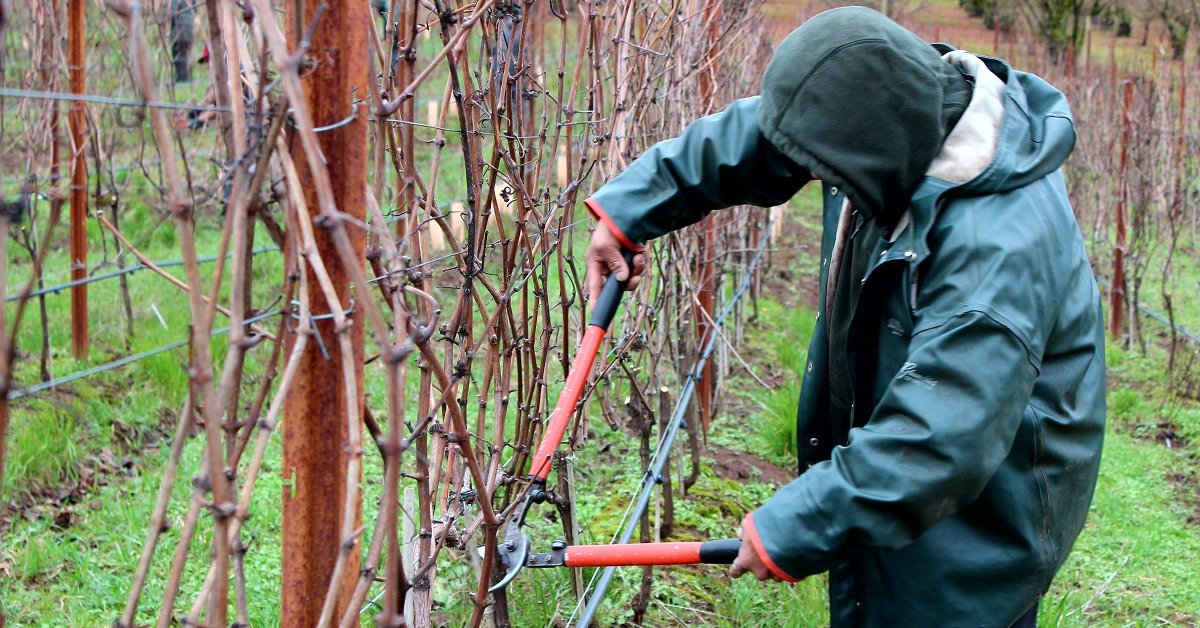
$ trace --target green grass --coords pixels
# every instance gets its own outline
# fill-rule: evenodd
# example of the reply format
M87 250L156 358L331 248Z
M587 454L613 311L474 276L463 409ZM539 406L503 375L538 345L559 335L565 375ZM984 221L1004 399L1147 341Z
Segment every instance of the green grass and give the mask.
M18 399L12 403L11 436L3 495L16 500L39 488L69 481L86 457L107 448L135 447L165 420L172 420L186 382L186 346L133 364ZM133 310L132 335L127 335L124 305L115 278L88 285L90 352L86 362L71 358L70 290L46 294L51 378L59 378L124 357L187 339L191 317L185 294L147 269L126 276ZM177 259L180 254L170 222L152 231L152 213L144 206L134 204L123 209L127 217L121 227L132 238L148 235L142 251L154 261ZM37 299L30 302L17 340L19 351L14 378L18 389L41 382L38 364L43 338ZM282 276L281 255L269 252L255 258L255 304L271 303ZM216 215L204 213L197 217L197 245L201 251L216 252L222 223ZM47 259L45 285L50 286L69 280L66 245L54 247ZM25 282L31 268L27 257L10 242L9 294L15 294ZM260 373L265 351L256 351L248 361L248 374ZM47 210L41 201L34 219L39 230L44 230ZM95 244L102 239L96 222L89 222L89 240ZM116 264L92 258L100 273L116 269ZM202 278L209 283L216 266L211 263L201 265ZM224 335L212 340L216 356L224 355ZM270 241L260 227L255 241L261 246ZM184 277L181 265L167 269L178 278ZM61 224L54 241L62 242L67 232ZM214 328L227 327L227 321L218 315ZM7 305L10 321L17 307L14 302ZM228 286L228 278L220 294L224 300Z
M766 429L763 435L767 450L772 456L772 460L792 460L796 454L796 406L807 358L807 343L798 339L811 337L815 324L815 317L807 311L785 310L773 301L766 301L760 305L760 314L766 322L776 324L785 329L794 327L794 332L782 335L774 341L772 353L782 372L783 384L761 394Z
M75 479L78 465L88 450L77 438L81 430L73 414L51 406L43 412L33 413L14 423L10 431L8 446L11 452L7 460L5 477L15 483L37 486L48 485L65 480L70 481Z
M113 450L120 459L122 443L129 434L138 436L131 444L138 474L131 478L111 477L112 484L87 493L87 503L71 507L73 525L59 531L49 519L17 522L0 549L0 565L15 575L0 586L0 598L14 623L36 623L50 617L66 617L77 626L107 623L118 616L137 558L164 460L160 452L140 456L136 450L161 426L169 428L185 388L187 349L179 349L113 372L89 378L15 403L4 494L10 500L72 482L91 457ZM129 276L135 331L126 350L123 311L114 279L92 285L89 290L93 344L90 359L79 363L69 358L69 293L46 296L55 377L185 338L190 317L185 296L146 270ZM254 532L256 549L248 560L254 623L278 623L278 433L261 476L250 532ZM160 176L147 145L117 146L116 164L147 146L149 177L136 168L119 167L113 178L121 190L121 227L152 260L177 259L178 245L170 222L153 229L159 215L141 200L158 198L152 181ZM138 618L151 617L154 601L160 597L168 559L201 445L197 438L186 449L171 513L176 525L160 547ZM449 609L466 601L468 573L447 551L436 585L438 601ZM465 180L453 136L445 152L437 187L441 208L465 195ZM121 96L133 92L121 71L120 47L102 48L109 65L93 64L92 86ZM279 254L267 254L256 259L254 304L270 303L283 275ZM217 215L219 196L197 210L197 244L202 254L215 251L221 222ZM47 285L67 281L66 225L59 225L44 269ZM36 351L42 342L36 308L29 310L18 344L25 352ZM20 286L30 272L30 264L14 244L10 249L9 286ZM19 356L16 378L21 387L37 381L36 353ZM367 368L367 400L377 406L384 398L381 366ZM215 130L180 133L187 148L217 143ZM366 504L378 496L379 470L368 465L364 486ZM6 138L22 133L33 118L17 118L5 108ZM212 168L201 158L190 163L198 184L212 187ZM203 78L170 98L182 102L198 100L206 89ZM110 243L107 254L92 248L91 271L112 270ZM426 142L434 132L420 129L418 162L429 163L434 153ZM259 374L266 344L248 359L248 382ZM188 566L182 599L198 585L196 567ZM422 54L428 59L441 47L439 41L421 38ZM207 541L199 538L193 545L192 563L202 563ZM87 237L94 248L105 237L91 220ZM548 88L556 94L554 67L548 67ZM213 341L218 364L224 350L223 339ZM101 117L97 126L114 129L111 117ZM121 131L138 142L138 126ZM415 374L407 398L415 405ZM206 282L211 278L212 264L201 267ZM430 83L440 95L442 81L435 77ZM148 122L141 119L140 131L149 138ZM97 106L99 116L110 116L112 110ZM15 183L4 187L5 195L15 194ZM494 221L486 240L497 238ZM42 203L37 220L45 220L46 207ZM111 27L93 32L113 36ZM442 301L453 302L454 292L446 293ZM585 126L570 127L583 137ZM107 541L121 535L119 547ZM575 243L581 247L587 239L576 236ZM256 243L268 242L261 230ZM181 267L170 271L182 277Z
M160 477L156 471L166 454L164 450L146 457L130 476L98 489L72 508L72 526L60 529L49 519L18 523L7 537L3 561L13 575L5 580L3 598L8 619L18 625L37 625L54 617L56 625L91 626L109 623L120 616L142 546ZM243 538L253 540L246 560L252 613L257 625L278 624L277 595L267 593L277 586L279 575L279 553L268 548L279 547L279 509L262 507L264 503L278 502L281 489L276 445L257 487L255 517L244 527ZM164 576L150 579L138 614L143 622L154 616L163 592L165 578L187 506L185 499L174 499L168 517L171 526L162 539L164 550L156 553L153 571ZM175 488L176 495L189 495L191 477L196 473L203 442L195 438L187 448ZM208 561L193 560L184 579L181 607L189 605L204 575L197 567ZM208 551L211 526L204 517L192 546L192 557L198 558Z
M1139 443L1111 427L1107 438L1101 472L1088 523L1043 606L1046 611L1042 626L1129 625L1152 625L1158 618L1179 623L1195 622L1195 610L1200 608L1200 570L1194 557L1200 556L1200 537L1194 524L1185 523L1187 514L1163 471L1177 466L1176 455L1157 446Z
M1196 623L1200 600L1200 528L1195 517L1200 510L1200 486L1195 483L1200 464L1194 448L1200 433L1200 404L1175 394L1158 349L1147 355L1126 351L1110 342L1106 352L1110 379L1108 427L1099 480L1087 525L1042 606L1041 626L1137 626ZM1169 424L1190 443L1184 448L1167 449L1156 436Z
M1043 605L1043 626L1148 625L1158 617L1181 622L1194 621L1193 609L1200 608L1200 585L1194 558L1200 550L1196 526L1187 523L1188 507L1171 476L1196 472L1196 461L1189 449L1170 451L1155 443L1148 429L1166 415L1189 442L1200 442L1200 412L1194 402L1169 396L1160 358L1109 348L1109 366L1114 381L1109 434L1100 480L1088 526ZM0 569L11 575L0 587L7 613L16 625L69 617L68 625L97 625L119 615L146 528L164 452L145 455L127 477L118 477L71 508L71 526L59 529L50 518L17 523L0 554ZM743 350L761 376L782 380L777 390L765 391L737 368L725 385L729 412L717 418L709 438L712 443L760 455L789 469L795 461L789 453L770 447L789 440L787 423L794 425L794 381L804 359L801 338L812 332L810 313L764 298ZM678 622L719 626L819 625L827 615L823 577L785 588L744 578L731 583L716 566L657 569L646 622L651 626ZM138 380L139 386L116 389L114 382L86 382L75 390L85 409L73 414L41 412L14 425L12 451L37 451L20 464L32 468L50 464L54 456L77 456L62 444L75 442L89 453L94 443L79 435L112 440L112 424L166 407L137 397L139 389L167 386L179 375L178 355L154 364L157 376ZM597 417L590 445L578 453L580 486L606 488L580 492L579 513L585 543L608 542L640 478L635 437L609 431ZM277 436L262 475L247 536L254 539L247 561L254 624L277 623L278 539L279 452ZM678 539L731 537L744 512L765 500L773 489L761 481L736 482L720 477L707 461L688 501L677 500ZM543 626L570 615L573 599L565 570L528 570L513 586L510 597L515 625ZM469 616L471 574L462 559L447 552L439 566L434 598L452 626ZM641 570L621 568L605 603L605 616L616 622L629 618ZM201 439L192 439L175 491L185 496L201 450ZM531 534L545 544L561 535L559 524L539 516L530 520ZM152 617L163 586L157 575L149 584L139 618ZM186 501L177 498L171 506L172 525L162 547L173 547ZM368 501L379 493L378 467L370 461L364 486ZM194 594L202 574L195 565L186 573L183 600ZM159 551L152 574L165 574L170 551ZM207 539L199 538L192 549L197 560L206 551ZM84 415L96 423L88 428L66 422ZM74 439L53 435L55 430L75 432ZM35 450L38 435L47 446Z
M1162 372L1161 359L1110 349L1109 364L1115 377L1110 428L1100 482L1088 526L1043 606L1042 625L1148 625L1160 619L1194 623L1200 606L1197 527L1185 520L1196 508L1172 477L1197 473L1194 447L1200 444L1200 413L1194 403L1164 393L1172 383ZM68 508L71 524L60 527L50 518L17 522L0 547L0 599L14 625L101 625L119 616L140 550L166 452L147 451L125 475L117 475ZM130 433L141 443L162 423L173 421L185 380L186 350L179 350L14 404L4 496L9 499L74 480L84 462L106 449L117 451ZM788 469L794 467L795 401L813 319L810 312L766 298L759 303L760 316L741 351L778 384L768 391L736 371L727 383L723 403L737 411L717 418L709 442L760 456ZM820 625L827 617L823 576L785 587L744 578L730 582L717 566L657 569L647 623L731 626ZM594 435L587 448L578 452L582 533L585 543L605 543L618 530L622 513L640 478L636 438L609 431L593 416ZM265 463L245 537L254 539L247 560L252 617L256 626L278 624L280 455L278 432ZM732 536L744 512L765 500L773 488L761 481L737 482L721 477L707 461L688 501L677 500L678 538L697 539ZM68 294L48 296L56 377L124 354L122 309L112 279L91 289L94 351L87 364L69 359ZM136 316L132 352L183 339L189 316L183 295L144 270L130 277ZM569 616L574 603L566 570L527 570L510 590L514 625L544 626ZM128 170L117 174L118 183L131 185L123 206L122 228L135 237L148 234L142 246L152 259L176 259L178 247L169 223L150 233L156 214L135 198L151 187L144 174ZM170 512L171 527L157 555L138 620L154 616L202 443L194 438L186 450ZM439 564L434 599L450 625L460 625L470 614L473 577L462 556L447 550ZM615 623L628 619L641 570L621 569L605 603L605 617ZM186 608L198 588L211 525L203 519L179 605ZM256 260L256 303L268 302L281 274L277 254ZM202 252L215 250L220 221L211 205L199 214L198 237ZM1190 444L1184 451L1168 451L1153 441L1163 417L1168 417ZM65 227L61 227L47 269L48 284L66 280ZM437 187L441 202L462 196L465 182L458 168L444 167ZM370 505L379 493L379 471L372 451L364 476L364 502ZM562 535L560 524L539 516L530 521L531 533L545 543ZM35 351L41 340L32 308L19 343L24 351ZM379 366L368 368L367 396L377 406L384 397ZM25 385L36 380L36 353L19 359L18 381ZM811 197L788 217L818 231ZM17 285L29 269L14 245L9 285ZM794 272L816 269L814 248L798 252ZM182 101L198 99L204 88L198 81L175 97ZM216 144L214 131L186 135L186 140ZM1176 271L1188 279L1200 274L1192 265ZM99 242L100 232L89 222L89 241ZM429 160L433 152L423 145L420 159ZM445 154L453 164L457 153L451 145ZM259 367L254 357L249 363L252 378ZM364 508L368 527L373 508Z

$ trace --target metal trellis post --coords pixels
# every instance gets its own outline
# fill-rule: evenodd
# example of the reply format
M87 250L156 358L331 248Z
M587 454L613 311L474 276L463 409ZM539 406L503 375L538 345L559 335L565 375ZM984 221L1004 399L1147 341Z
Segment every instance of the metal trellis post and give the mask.
M87 207L87 167L84 147L87 140L87 116L84 102L76 101L71 104L69 124L72 141L72 169L70 204L70 239L71 277L74 282L87 277L87 250L86 229ZM68 66L72 93L86 94L85 23L85 0L69 0ZM81 283L74 286L71 292L72 346L75 359L87 360L89 346L89 328L86 284Z
M347 402L363 405L363 330L362 307L347 315L351 327L340 333L350 334L356 380L353 400L343 382L343 366L333 318L327 316L335 305L327 303L320 290L312 290L311 305L318 342L310 343L285 403L283 428L284 468L281 595L281 624L288 627L317 625L326 592L332 586L339 588L334 617L341 617L356 585L361 560L357 547L350 552L339 583L330 583L342 541L340 523L346 500L355 500L361 517L360 491L346 491L347 460L362 453L348 451ZM319 133L321 160L328 167L333 195L340 211L353 220L365 220L367 157L367 116L353 116L355 94L363 98L368 92L368 49L369 4L360 0L328 0L324 2L288 1L289 43L294 49L307 32L312 32L312 42L305 57L319 61L302 82L315 127L331 127ZM318 253L324 262L339 300L347 308L351 302L350 275L337 254L331 233L318 227L315 234ZM320 208L302 142L296 141L296 162L310 213L316 218ZM365 235L362 229L347 230L360 262L365 265ZM291 352L296 340L293 327L285 337L285 353ZM365 286L356 286L360 298L367 298ZM331 349L324 356L321 346Z

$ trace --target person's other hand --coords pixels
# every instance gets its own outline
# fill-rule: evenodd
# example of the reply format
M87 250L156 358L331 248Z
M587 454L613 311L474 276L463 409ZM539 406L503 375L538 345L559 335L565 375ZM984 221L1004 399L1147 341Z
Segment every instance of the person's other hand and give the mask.
M752 573L761 581L769 580L783 582L780 578L774 575L757 554L750 541L746 540L743 535L744 519L743 525L739 527L738 536L742 541L738 554L731 566L728 573L731 578L737 578L746 573ZM746 518L751 517L748 512Z
M585 257L586 278L585 283L590 301L594 302L599 296L605 280L610 273L615 275L619 281L628 278L627 290L635 289L647 267L647 255L644 251L634 256L632 275L623 257L622 245L604 223L598 223L594 229L591 242Z

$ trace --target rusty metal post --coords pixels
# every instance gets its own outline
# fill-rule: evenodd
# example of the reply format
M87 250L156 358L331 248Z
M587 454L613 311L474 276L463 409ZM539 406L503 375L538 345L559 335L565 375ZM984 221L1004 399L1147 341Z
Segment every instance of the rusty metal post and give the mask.
M715 332L710 324L713 312L715 273L709 254L716 241L714 217L709 215L703 222L703 232L696 262L697 304L694 309L698 348L705 346L711 333ZM708 361L702 370L697 392L702 432L706 438L711 419L714 388L714 361ZM705 113L715 110L716 64L699 75L700 94ZM705 9L705 21L708 27L704 41L713 46L719 38L720 5L714 2Z
M81 100L71 104L69 124L72 141L72 169L70 203L70 237L71 281L87 279L87 241L86 237L87 199L87 167L84 147L87 140L87 117L85 105ZM82 95L86 92L85 43L85 0L69 0L68 62L71 90L74 94ZM86 284L78 284L71 289L72 347L74 358L86 361L89 351L89 328Z
M0 307L0 501L2 501L3 495L7 437L9 422L9 409L8 398L11 385L11 365L9 361L9 343L13 341L8 337L7 307ZM8 295L7 275L8 247L8 237L0 237L0 294ZM9 225L8 213L0 210L0 234L7 234ZM6 626L6 618L2 608L0 608L0 628ZM4 28L0 28L1 36Z
M703 233L697 253L697 304L694 308L697 336L697 345L698 350L707 344L709 336L715 331L710 323L713 312L715 274L710 253L716 241L714 217L710 216L703 223ZM709 360L701 371L701 378L697 387L697 397L699 405L702 432L706 437L711 420L714 385L714 360Z
M284 406L284 467L281 599L281 626L311 626L317 624L326 592L332 585L341 589L333 617L341 617L352 593L360 570L360 552L352 549L339 584L330 582L341 542L340 522L347 499L361 500L359 491L346 495L346 477L348 460L347 391L342 383L343 366L332 319L319 317L332 309L318 290L312 290L311 305L318 342L310 342ZM367 110L360 106L356 116L353 101L368 94L370 4L361 0L288 0L289 41L293 49L317 21L306 57L313 60L315 69L302 80L305 94L316 127L334 127L319 133L320 146L339 210L358 221L365 220L367 157ZM316 230L317 248L343 305L351 304L350 276L325 229ZM350 402L363 404L363 321L360 308L348 316L353 347L357 397ZM315 216L320 209L301 143L296 141L297 161L309 210ZM351 225L348 232L364 268L365 232ZM285 352L290 352L297 338L290 332L285 338ZM368 298L365 286L357 286L358 298Z
M1125 254L1127 247L1127 238L1125 217L1129 192L1127 177L1128 147L1131 135L1131 120L1134 90L1134 83L1131 78L1123 83L1122 110L1122 126L1117 177L1119 190L1115 218L1116 244L1114 250L1112 278L1110 293L1110 334L1115 339L1121 339L1124 335L1124 317L1126 305L1125 282Z

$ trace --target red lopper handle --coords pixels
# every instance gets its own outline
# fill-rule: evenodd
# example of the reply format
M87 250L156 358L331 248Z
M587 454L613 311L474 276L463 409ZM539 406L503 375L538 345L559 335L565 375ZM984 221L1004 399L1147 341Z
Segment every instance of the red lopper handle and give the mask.
M573 363L566 382L554 409L549 417L546 431L533 458L531 475L538 480L545 481L551 468L552 457L562 440L570 418L587 382L588 376L606 332L605 328L589 324L579 350Z
M566 546L564 565L570 567L637 566L654 565L711 564L730 564L736 557L741 543L737 538L700 542L656 543Z
M570 418L587 382L588 376L601 344L614 317L627 281L618 281L614 275L610 274L593 308L593 313L556 405L548 418L546 430L533 458L531 476L535 482L545 482L551 469L553 455L562 441ZM624 257L631 272L634 253L625 250Z

